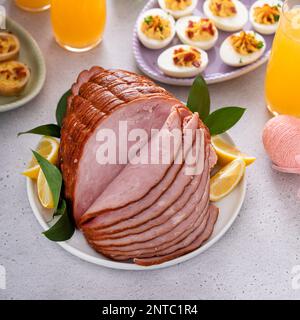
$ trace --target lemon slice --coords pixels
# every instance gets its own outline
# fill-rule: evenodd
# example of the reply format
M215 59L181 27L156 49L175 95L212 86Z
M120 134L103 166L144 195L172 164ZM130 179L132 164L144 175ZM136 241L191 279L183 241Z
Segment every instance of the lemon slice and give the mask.
M218 156L218 160L219 164L224 165L238 158L242 158L245 162L247 166L253 163L256 159L255 157L251 157L243 153L234 146L231 145L225 141L219 136L216 136L212 137L212 144Z
M54 208L54 202L51 190L50 189L44 174L42 170L40 170L38 176L37 180L37 184L38 196L41 203L43 207L50 209Z
M50 163L55 164L57 163L58 159L59 143L56 139L49 137L46 136L41 139L39 143L36 151L42 156L47 159ZM28 167L22 174L32 179L37 179L40 171L40 167L35 157L32 157L32 158L28 166Z
M210 183L210 201L218 201L230 193L238 184L244 175L246 166L245 161L241 158L237 158L228 164L224 167L211 178Z

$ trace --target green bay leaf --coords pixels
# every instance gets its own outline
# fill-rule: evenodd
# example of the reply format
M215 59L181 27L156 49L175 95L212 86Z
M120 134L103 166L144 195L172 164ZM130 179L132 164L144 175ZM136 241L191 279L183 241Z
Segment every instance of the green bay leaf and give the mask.
M53 137L60 138L60 130L61 130L59 126L55 124L47 124L45 125L39 126L30 130L23 132L18 133L18 136L26 134L33 134L49 136Z
M64 212L56 223L48 230L42 233L49 239L49 240L57 242L65 241L70 239L73 235L75 231L75 229L73 221L69 215L67 210L64 211Z
M53 197L54 205L54 209L56 210L59 202L62 185L62 177L61 173L57 167L49 162L49 161L35 151L32 151L44 174L49 187Z
M68 98L71 94L71 90L68 90L67 92L63 94L63 95L60 99L57 106L56 113L56 117L57 123L61 128L63 120L63 119L65 115L67 108L67 100Z
M239 107L231 106L233 107L225 107L217 110L213 112L206 118L204 122L207 127L209 128L211 135L217 135L225 132L231 128L240 120L244 113L246 109Z
M198 75L194 81L189 93L187 104L188 108L193 112L198 112L201 119L204 120L206 119L210 112L210 97L208 87L204 79L201 75Z

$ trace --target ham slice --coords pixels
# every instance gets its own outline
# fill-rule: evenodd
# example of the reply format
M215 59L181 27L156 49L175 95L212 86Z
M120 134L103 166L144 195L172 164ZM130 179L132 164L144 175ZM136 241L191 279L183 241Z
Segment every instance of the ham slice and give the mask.
M204 232L200 233L200 234L196 240L191 244L168 255L158 257L148 258L139 259L139 258L134 259L134 262L139 265L145 266L149 266L157 264L160 264L165 262L171 260L188 253L198 248L210 237L212 233L219 214L219 209L213 205L211 205L209 211L210 209L210 213L208 221L206 226Z

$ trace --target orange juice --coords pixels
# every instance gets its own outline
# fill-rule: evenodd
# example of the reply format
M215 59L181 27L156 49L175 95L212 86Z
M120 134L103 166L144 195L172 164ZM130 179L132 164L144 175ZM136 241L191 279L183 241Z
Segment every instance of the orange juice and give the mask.
M266 76L266 98L269 110L274 114L288 114L300 117L300 90L299 86L300 64L300 7L296 6L300 4L300 0L288 0L284 5L283 10L283 14L281 15L279 27L274 40L271 54Z
M28 11L42 11L48 9L50 6L50 1L52 0L15 0L16 4L21 8Z
M102 40L106 19L106 0L51 0L51 17L54 35L58 43L65 48L76 52L86 51L94 47Z

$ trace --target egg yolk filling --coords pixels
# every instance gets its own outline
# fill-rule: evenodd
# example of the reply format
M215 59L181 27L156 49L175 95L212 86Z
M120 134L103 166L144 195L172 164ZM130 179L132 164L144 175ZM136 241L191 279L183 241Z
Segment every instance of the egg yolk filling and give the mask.
M190 67L195 66L193 67L199 68L201 64L201 52L196 49L192 47L188 49L181 48L174 50L173 57L173 61L176 66L183 67Z
M192 0L165 0L165 2L166 8L174 11L178 11L183 10L192 5Z
M255 22L260 23L258 24L270 25L274 24L279 20L280 16L280 12L278 6L271 6L267 4L265 4L261 7L255 7L254 10L254 18Z
M144 19L144 21L141 27L143 33L149 38L156 40L163 40L167 38L171 35L171 28L170 21L159 16L149 16Z
M12 62L7 62L9 63L4 63L0 65L0 82L8 84L13 83L20 81L22 81L27 75L25 68L19 65L16 65Z
M235 5L232 1L233 0L211 0L209 6L210 9L213 14L214 15L220 17L231 17L237 14L237 11Z
M186 30L186 34L191 40L196 41L201 41L210 40L215 34L215 29L213 24L212 21L206 18L202 18L197 22L193 21L189 21L188 26Z
M8 53L16 49L16 45L14 39L10 37L5 36L1 35L3 36L0 35L0 54L3 54Z
M245 31L241 31L238 35L233 35L230 37L230 41L232 45L236 52L242 55L248 55L257 51L264 47L264 43L261 41L256 39L255 35L251 33L246 33Z

